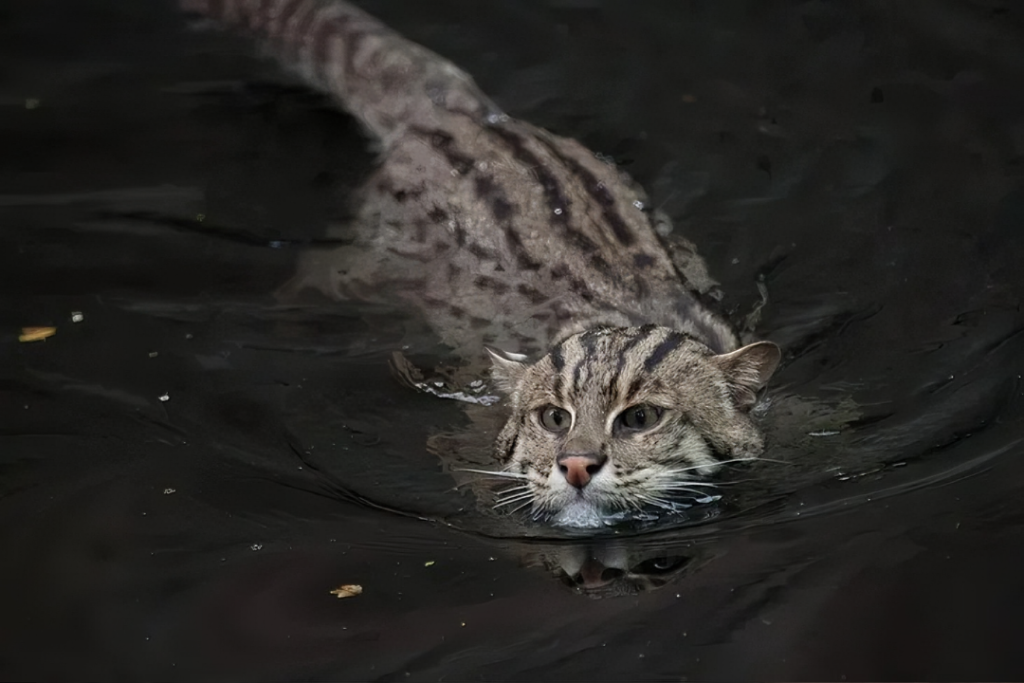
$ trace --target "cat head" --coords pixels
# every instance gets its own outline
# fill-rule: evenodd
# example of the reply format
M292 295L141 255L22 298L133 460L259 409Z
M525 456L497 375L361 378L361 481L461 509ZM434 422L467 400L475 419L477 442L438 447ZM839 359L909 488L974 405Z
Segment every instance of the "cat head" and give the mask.
M508 395L512 413L496 440L496 455L514 484L503 498L529 504L534 515L565 526L598 526L616 515L646 508L674 509L674 501L699 499L713 492L703 480L726 460L756 458L763 450L763 437L748 415L756 397L778 365L781 354L775 343L757 342L729 353L716 354L696 339L670 329L651 325L637 328L595 328L566 338L539 360L530 364L524 356L491 350L495 381Z

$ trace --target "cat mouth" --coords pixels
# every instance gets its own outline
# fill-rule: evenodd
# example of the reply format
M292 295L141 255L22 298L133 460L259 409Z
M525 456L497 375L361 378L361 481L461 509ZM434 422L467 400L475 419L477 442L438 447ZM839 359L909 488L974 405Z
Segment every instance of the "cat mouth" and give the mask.
M570 529L596 529L631 524L645 525L675 519L687 521L694 517L694 509L698 507L702 510L698 517L714 516L715 504L723 497L717 493L672 500L659 500L655 502L644 502L628 508L612 508L602 505L602 501L581 492L549 514L547 522L555 526Z
M554 525L571 528L581 528L592 529L606 526L605 520L608 515L600 506L580 495L575 498L556 512L549 522Z

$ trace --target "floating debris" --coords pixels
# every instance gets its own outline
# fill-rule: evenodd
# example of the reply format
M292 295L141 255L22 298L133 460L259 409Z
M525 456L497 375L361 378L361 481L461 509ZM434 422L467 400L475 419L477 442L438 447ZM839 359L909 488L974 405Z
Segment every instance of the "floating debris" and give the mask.
M84 314L80 311L73 311L71 314L71 321L74 323L81 323L84 319Z
M165 393L158 397L158 399L162 402L166 402L170 400L170 397L168 393Z
M56 334L57 327L23 327L19 339L20 342L31 342L43 340Z
M338 598L341 599L353 597L362 594L363 590L362 586L357 584L346 584L340 586L337 588L330 591L330 594L334 595Z

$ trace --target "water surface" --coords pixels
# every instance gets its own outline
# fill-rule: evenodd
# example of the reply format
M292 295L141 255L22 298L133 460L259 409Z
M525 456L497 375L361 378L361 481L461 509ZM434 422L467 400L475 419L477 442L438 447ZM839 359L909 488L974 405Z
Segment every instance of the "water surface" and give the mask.
M757 330L787 352L766 412L771 463L726 472L723 505L692 524L582 537L490 518L427 446L470 425L461 405L413 392L392 379L387 362L396 349L425 363L445 359L445 349L404 312L314 300L285 304L274 297L303 248L319 242L373 162L356 124L255 56L243 39L192 31L163 0L37 0L12 3L0 12L0 351L0 634L0 670L6 678L273 680L1007 679L1024 673L1015 624L1024 602L1018 571L1024 556L1022 261L1024 246L1024 19L1013 3L571 2L366 1L366 7L409 36L465 66L508 112L582 141L626 168L705 255L738 321L768 292ZM23 326L54 326L58 332L44 342L18 342ZM338 601L329 590L359 583L362 595Z

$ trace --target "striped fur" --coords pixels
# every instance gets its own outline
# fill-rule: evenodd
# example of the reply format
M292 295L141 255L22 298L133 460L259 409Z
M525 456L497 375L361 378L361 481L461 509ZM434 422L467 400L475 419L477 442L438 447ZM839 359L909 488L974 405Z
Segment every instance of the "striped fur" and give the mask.
M485 343L534 354L553 349L532 366L497 353L496 373L510 392L513 415L498 440L498 452L515 472L528 473L536 494L531 501L535 510L555 514L573 502L599 514L612 509L635 507L654 494L641 483L667 476L645 471L642 463L688 464L690 474L714 470L715 453L752 458L763 446L747 414L751 399L777 364L778 350L763 343L739 352L737 335L700 300L714 285L698 256L684 244L670 254L654 228L667 220L648 209L645 195L628 177L577 143L505 116L461 69L400 36L357 8L338 0L182 0L183 8L252 32L279 59L354 115L382 149L380 163L357 198L352 225L336 233L350 239L350 246L305 254L287 293L313 286L332 297L412 304L451 346L469 358ZM610 455L611 464L582 491L567 487L554 460L567 443L534 431L537 407L549 404L564 408L575 416L570 439ZM658 427L627 439L614 437L610 426L626 406L655 401L665 413Z
M241 27L257 36L271 52L313 86L335 97L341 106L358 118L372 135L387 143L414 123L428 127L437 122L436 111L457 112L483 120L500 116L500 112L477 88L467 75L439 56L403 38L366 13L347 3L318 0L181 0L183 10L205 16L227 25Z

